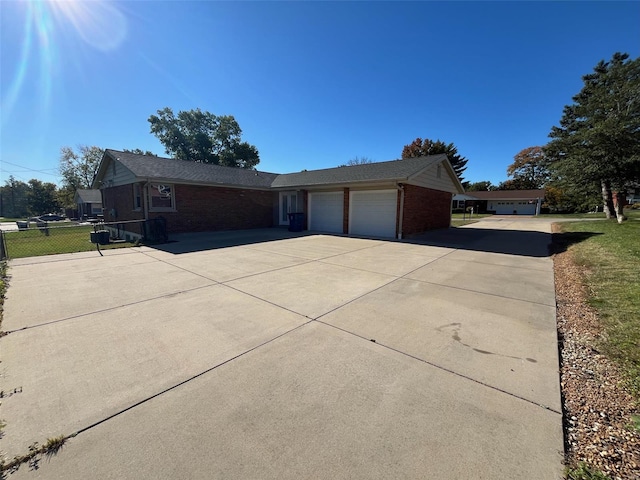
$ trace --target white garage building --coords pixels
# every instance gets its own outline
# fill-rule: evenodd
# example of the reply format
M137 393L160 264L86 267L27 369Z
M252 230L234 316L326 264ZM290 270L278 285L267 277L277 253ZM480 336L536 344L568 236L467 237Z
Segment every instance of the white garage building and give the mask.
M539 189L537 190L511 190L477 191L467 192L462 195L458 194L453 196L454 207L459 207L462 201L465 201L464 205L473 206L475 211L479 213L493 213L499 215L538 215L545 196L545 189Z

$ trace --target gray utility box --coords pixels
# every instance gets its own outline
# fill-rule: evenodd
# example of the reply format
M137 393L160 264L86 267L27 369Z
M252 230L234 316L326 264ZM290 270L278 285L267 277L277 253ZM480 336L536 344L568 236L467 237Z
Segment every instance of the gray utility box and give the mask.
M90 232L90 239L93 244L107 245L110 243L110 232L107 230L99 230L94 232Z

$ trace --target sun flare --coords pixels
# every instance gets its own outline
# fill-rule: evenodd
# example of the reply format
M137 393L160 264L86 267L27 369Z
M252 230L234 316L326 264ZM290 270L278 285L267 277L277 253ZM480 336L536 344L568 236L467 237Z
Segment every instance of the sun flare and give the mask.
M73 63L81 65L78 54L84 44L103 53L115 50L122 45L127 35L127 18L113 1L102 0L27 0L12 5L18 10L22 21L22 40L8 48L16 48L16 63L11 81L2 96L2 125L10 121L12 113L20 95L36 96L41 107L39 115L45 115L50 104L52 84L57 68L61 68L61 60L65 58Z

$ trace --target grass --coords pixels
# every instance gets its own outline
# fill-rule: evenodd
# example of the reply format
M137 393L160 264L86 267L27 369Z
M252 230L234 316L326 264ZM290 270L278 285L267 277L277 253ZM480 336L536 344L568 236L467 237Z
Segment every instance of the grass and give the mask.
M603 343L604 351L621 367L633 395L640 401L640 222L635 220L640 212L629 212L632 219L620 225L615 220L598 222L573 222L561 224L562 232L569 234L569 241L573 233L576 242L568 248L577 263L587 268L586 283L589 289L590 304L596 308L602 321L605 332Z
M47 439L44 445L40 445L36 441L28 447L28 453L15 456L10 462L5 462L4 459L0 459L0 473L8 472L12 474L18 471L22 464L28 463L31 470L38 470L40 460L42 456L49 457L55 456L63 447L65 443L70 438L60 434L60 436ZM0 478L6 478L5 475Z
M583 213L561 214L541 214L540 217L543 218L556 218L560 219L564 218L571 219L605 219L606 217L602 211L597 213ZM624 214L627 218L632 219L640 219L640 209L633 209L629 208L624 210Z
M3 305L7 287L7 266L6 261L0 261L0 334L1 332L2 323L3 315Z
M473 224L478 222L478 220L462 220L452 219L451 222L451 227L455 227L454 228L463 226Z
M473 219L477 219L494 216L493 215L489 214L479 214L473 213L475 214L471 215L468 213L466 215L461 213L453 213L452 215L452 219L455 220L460 220L467 219L465 220Z
M539 217L541 218L564 219L562 218L571 219L605 219L606 217L603 212L599 212L595 213L565 213L567 214L559 213L550 213L540 214Z
M568 469L565 471L567 480L611 480L610 477L601 472L596 470L592 470L589 466L583 463L581 463L575 468Z
M66 253L71 253L96 250L96 245L90 242L90 234L93 230L93 226L89 225L78 226L74 225L66 226L52 226L48 228L48 235L43 231L36 228L31 228L27 231L13 232L5 232L4 237L6 242L8 257L12 259L27 257ZM101 250L134 246L132 243L124 242L100 246Z
M633 430L637 432L640 432L640 415L632 415L631 417L631 421L628 427L631 430Z
M471 216L468 212L467 214L457 213L452 214L451 225L453 228L471 224L476 223L479 219L492 216L488 214L474 214Z

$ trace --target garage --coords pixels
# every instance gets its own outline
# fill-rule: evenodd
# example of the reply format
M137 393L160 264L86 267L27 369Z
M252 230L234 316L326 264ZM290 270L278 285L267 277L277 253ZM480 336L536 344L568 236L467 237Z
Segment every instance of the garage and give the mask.
M355 235L395 238L396 234L397 198L397 190L391 190L354 191L350 192L349 224L349 233Z
M536 215L536 203L530 203L527 201L495 201L489 203L489 210L494 210L499 215L508 215L512 214L529 215Z
M344 196L343 191L337 192L322 192L309 194L309 230L315 231L335 233L343 233L343 226Z

